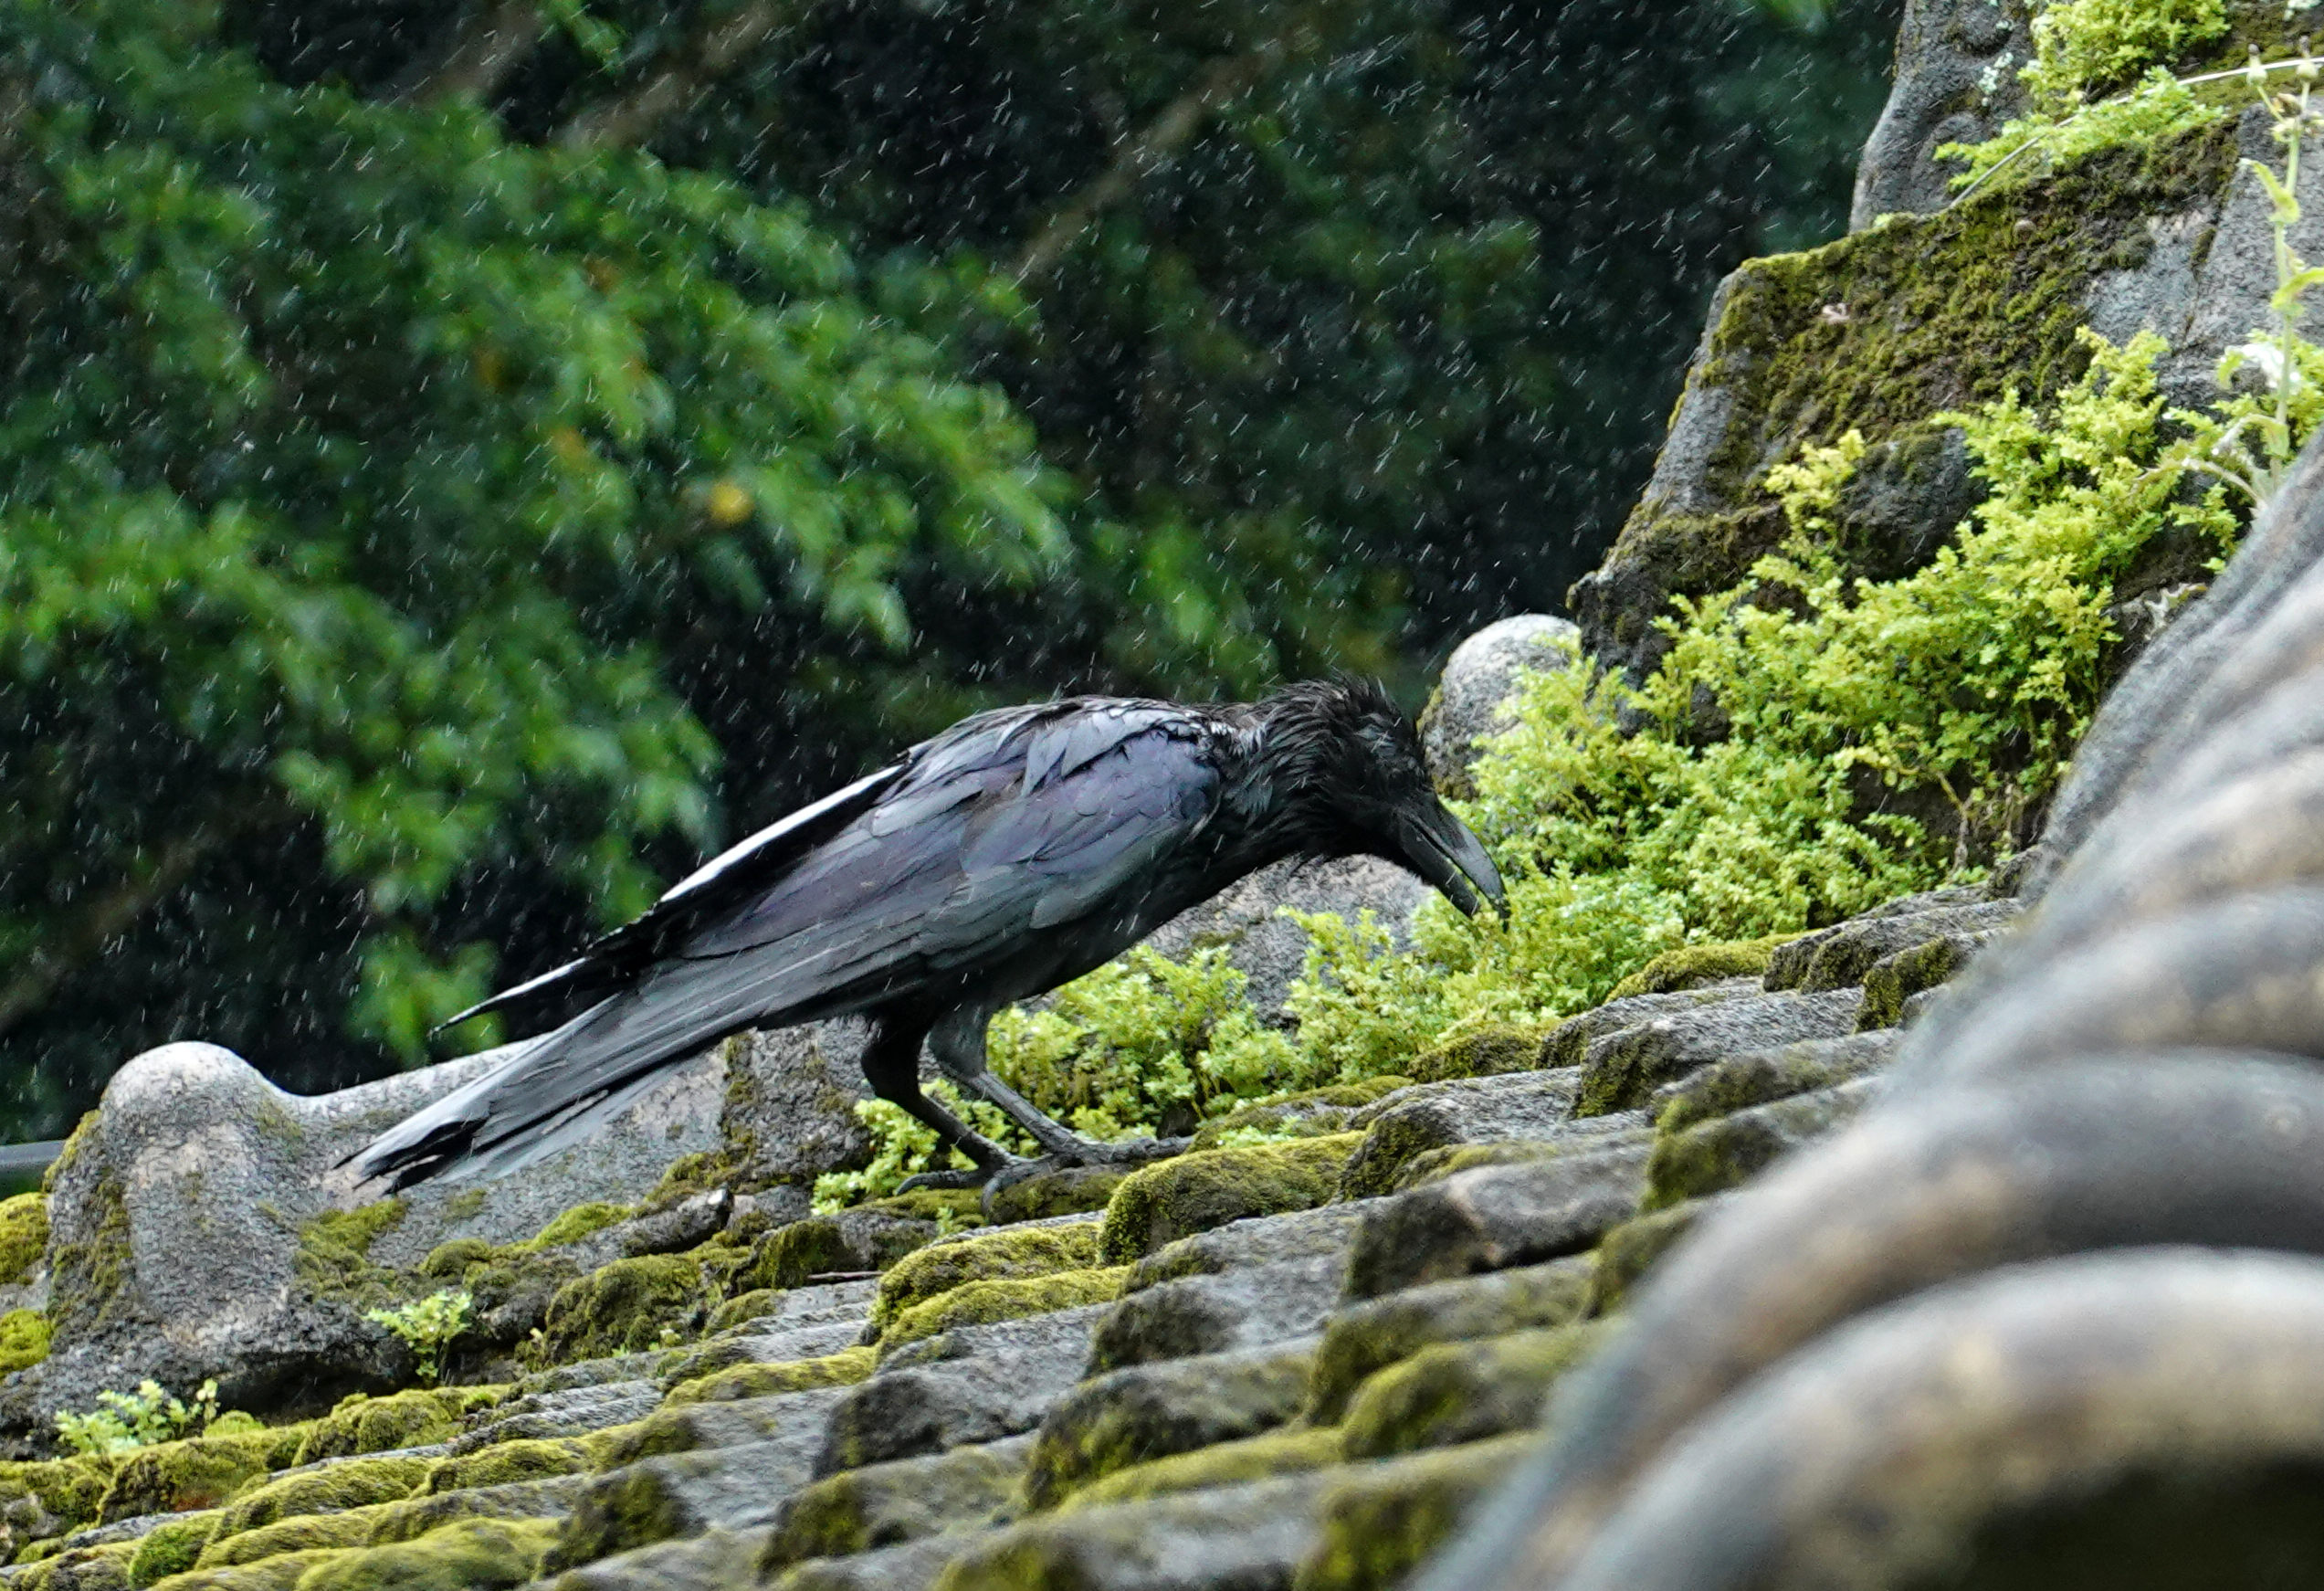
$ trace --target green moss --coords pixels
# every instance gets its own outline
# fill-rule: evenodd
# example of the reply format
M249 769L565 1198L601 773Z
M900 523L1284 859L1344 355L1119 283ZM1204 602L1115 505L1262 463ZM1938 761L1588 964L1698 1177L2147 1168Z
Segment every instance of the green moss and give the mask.
M127 1569L131 1586L148 1587L159 1580L191 1570L218 1526L222 1514L217 1511L200 1511L163 1523L139 1539Z
M44 1195L52 1194L59 1179L75 1164L97 1129L100 1119L100 1112L93 1109L83 1113L68 1137L57 1156L44 1171L39 1190Z
M383 1458L342 1462L276 1480L240 1494L224 1512L216 1533L222 1538L267 1526L289 1517L341 1511L399 1499L410 1494L428 1474L429 1460L413 1458Z
M1305 1418L1317 1425L1337 1424L1358 1388L1378 1372L1438 1343L1498 1337L1520 1331L1563 1326L1582 1318L1589 1309L1594 1264L1584 1256L1423 1286L1341 1308L1328 1322L1309 1375Z
M817 1216L787 1224L758 1239L750 1266L734 1279L736 1289L793 1289L807 1284L815 1276L885 1269L934 1240L941 1234L936 1221L897 1217L887 1200L878 1202L883 1208L862 1206L839 1217Z
M1101 1212L1132 1169L1118 1165L1067 1166L1013 1182L990 1191L990 1220L994 1226L1045 1219L1075 1214Z
M1365 1380L1350 1403L1342 1426L1344 1451L1350 1459L1372 1458L1468 1441L1536 1425L1554 1382L1587 1357L1601 1338L1600 1327L1591 1323L1518 1333L1479 1342L1442 1344L1427 1348Z
M1301 1428L1274 1431L1139 1463L1109 1474L1070 1494L1060 1506L1061 1512L1143 1500L1173 1493L1264 1480L1325 1468L1341 1459L1341 1432L1335 1428Z
M301 1426L157 1444L123 1454L99 1506L100 1519L109 1522L142 1515L216 1507L229 1500L244 1484L276 1469L289 1467L308 1432Z
M294 1461L298 1464L433 1443L454 1436L477 1388L410 1389L380 1398L356 1395L343 1400L327 1416L311 1423Z
M904 1219L937 1222L957 1229L984 1225L980 1190L925 1188L866 1201L855 1207L861 1212L890 1216Z
M23 1369L44 1359L47 1354L52 1333L47 1315L34 1310L17 1309L0 1315L0 1375Z
M1969 959L1972 942L1964 935L1945 935L1881 959L1867 971L1863 982L1864 994L1856 1026L1859 1032L1896 1027L1902 1021L1905 1003L1912 995L1940 985L1959 974Z
M1023 1471L1023 1439L958 1447L941 1454L861 1466L829 1477L804 1489L784 1504L758 1567L762 1584L794 1563L807 1559L839 1556L968 1528L996 1516L1014 1501Z
M280 1554L321 1549L359 1547L368 1544L373 1522L369 1509L319 1514L300 1514L238 1533L217 1533L203 1549L195 1564L198 1570L244 1565Z
M1610 1314L1622 1307L1640 1279L1659 1258L1689 1230L1709 1202L1700 1200L1638 1217L1607 1231L1597 1249L1590 1309L1593 1314Z
M20 1499L28 1499L68 1530L94 1522L121 1456L116 1455L79 1455L54 1460L23 1463L0 1463L0 1508Z
M444 1208L446 1217L453 1222L470 1219L481 1212L486 1203L487 1192L483 1187L472 1187L462 1192L447 1201Z
M648 1211L663 1209L731 1184L734 1174L731 1152L723 1148L689 1154L672 1163L637 1207Z
M315 1549L276 1555L248 1565L196 1570L156 1583L169 1591L294 1591L305 1574L344 1554L352 1549Z
M1609 1001L1640 995L1681 992L1730 978L1763 975L1773 950L1798 935L1781 933L1754 939L1688 945L1659 954L1615 985L1607 996Z
M497 1253L494 1246L481 1238L470 1237L452 1239L430 1250L418 1268L422 1274L440 1280L460 1280L472 1266L489 1264Z
M1433 1082L1532 1070L1541 1068L1547 1030L1535 1026L1500 1024L1472 1030L1421 1053L1406 1069L1415 1081Z
M95 1334L113 1323L122 1312L132 1275L127 1212L119 1184L110 1176L99 1176L86 1196L89 1235L82 1241L58 1242L52 1238L48 1258L51 1269L51 1300L48 1312L55 1324L83 1335Z
M1265 1103L1243 1107L1203 1123L1194 1135L1193 1149L1202 1151L1267 1140L1327 1135L1346 1131L1356 1112L1415 1080L1409 1076L1387 1075L1289 1094Z
M780 1363L742 1364L678 1385L665 1398L666 1407L709 1401L727 1401L859 1383L870 1376L877 1364L876 1350L867 1344L814 1359Z
M667 1345L678 1335L697 1328L708 1313L710 1303L700 1264L687 1255L655 1255L615 1260L564 1285L551 1302L542 1330L538 1357L542 1364L563 1363Z
M28 1192L0 1202L0 1285L21 1283L27 1280L42 1260L49 1237L46 1195Z
M1484 1166L1529 1164L1559 1157L1572 1151L1566 1146L1541 1140L1510 1140L1435 1147L1414 1155L1397 1172L1392 1185L1399 1192L1442 1181L1463 1171Z
M406 1289L394 1273L370 1261L369 1249L378 1238L402 1221L409 1207L401 1198L389 1198L345 1211L326 1211L300 1227L293 1270L304 1287L317 1298L341 1301L358 1309L387 1307L403 1301Z
M588 1443L579 1438L517 1439L494 1443L475 1452L442 1458L430 1464L417 1492L431 1495L581 1473L592 1467L593 1458Z
M882 1331L900 1314L939 1295L971 1282L1033 1278L1087 1268L1096 1259L1099 1221L1094 1219L1060 1226L1011 1229L931 1245L900 1259L881 1277L870 1315L871 1325Z
M1107 1268L1090 1268L1042 1276L968 1282L906 1310L891 1321L880 1337L880 1348L892 1348L956 1328L1020 1318L1097 1303L1109 1302L1119 1298L1131 1269L1123 1265Z
M1329 1201L1337 1194L1341 1172L1363 1134L1351 1133L1310 1140L1193 1153L1142 1169L1124 1181L1109 1206L1099 1240L1099 1259L1109 1264L1127 1264L1179 1238L1245 1217L1310 1208Z
M560 1527L552 1520L514 1521L481 1519L454 1523L411 1541L380 1545L330 1560L309 1571L299 1583L300 1591L479 1591L521 1586L536 1577Z
M704 1327L705 1337L713 1337L729 1328L772 1314L780 1309L786 1295L785 1289L755 1288L726 1301L713 1311Z
M26 1591L110 1591L128 1584L128 1567L136 1549L136 1542L129 1541L71 1549L50 1556L12 1577L11 1587Z
M516 1252L530 1252L554 1246L576 1242L632 1217L638 1212L636 1206L591 1201L566 1210L552 1219L531 1238L509 1247Z
M1475 1508L1538 1445L1539 1438L1527 1432L1352 1470L1327 1489L1316 1509L1321 1537L1295 1574L1292 1591L1392 1591L1474 1513Z

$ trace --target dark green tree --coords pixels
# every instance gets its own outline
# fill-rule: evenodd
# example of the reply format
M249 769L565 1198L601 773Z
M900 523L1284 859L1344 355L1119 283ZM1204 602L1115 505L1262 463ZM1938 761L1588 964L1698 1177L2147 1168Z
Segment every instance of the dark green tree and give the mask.
M23 1131L54 1130L136 1048L171 1037L218 1038L295 1087L333 1086L421 1050L426 1023L638 903L698 849L853 773L868 755L994 698L1074 688L1235 692L1336 663L1418 684L1428 656L1483 618L1551 605L1610 537L1646 468L1710 282L1740 257L1836 231L1854 151L1877 104L1892 0L1787 19L1722 0L1509 5L1276 0L1236 8L902 0L238 0L223 10L151 0L0 0L0 329L13 361L0 416L0 1040Z

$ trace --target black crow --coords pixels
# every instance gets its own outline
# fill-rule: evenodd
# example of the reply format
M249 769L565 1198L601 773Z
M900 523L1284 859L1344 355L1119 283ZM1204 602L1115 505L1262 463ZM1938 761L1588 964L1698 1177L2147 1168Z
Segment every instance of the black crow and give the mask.
M924 1038L944 1075L1015 1119L1048 1153L1078 1162L1109 1155L1039 1112L985 1068L985 1028L994 1012L1097 968L1191 906L1273 861L1372 854L1408 869L1473 914L1481 893L1500 907L1502 882L1478 839L1434 794L1412 725L1375 685L1337 681L1293 684L1256 703L1198 708L1145 700L1077 698L977 714L913 748L899 761L758 832L680 880L651 910L553 971L496 996L452 1020L499 1010L533 1027L583 1000L593 1002L497 1069L408 1118L355 1154L364 1178L390 1177L397 1188L445 1173L493 1175L573 1141L676 1062L737 1031L861 1013L875 1024L860 1064L872 1091L923 1121L988 1175L1012 1157L920 1093L918 1061Z

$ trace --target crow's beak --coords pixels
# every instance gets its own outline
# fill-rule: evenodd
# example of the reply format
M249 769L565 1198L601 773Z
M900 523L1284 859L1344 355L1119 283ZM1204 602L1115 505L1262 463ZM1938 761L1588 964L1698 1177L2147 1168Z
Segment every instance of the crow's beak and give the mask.
M1480 840L1460 819L1440 803L1432 803L1433 809L1425 815L1405 817L1399 825L1404 863L1441 892L1461 911L1473 916L1480 907L1479 896L1492 904L1498 915L1506 915L1504 882Z

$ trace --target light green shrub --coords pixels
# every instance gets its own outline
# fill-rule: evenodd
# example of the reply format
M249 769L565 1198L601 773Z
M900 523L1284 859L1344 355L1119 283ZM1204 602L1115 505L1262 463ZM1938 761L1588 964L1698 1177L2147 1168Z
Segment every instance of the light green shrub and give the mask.
M404 1342L414 1354L416 1372L424 1385L434 1385L441 1376L446 1353L469 1322L474 1299L466 1290L444 1290L394 1309L376 1309L365 1312L364 1318L386 1329Z
M61 1440L73 1452L87 1454L105 1454L129 1451L199 1433L218 1418L216 1380L204 1381L191 1407L149 1378L130 1394L108 1391L98 1394L102 1408L81 1416L60 1411L53 1417Z

